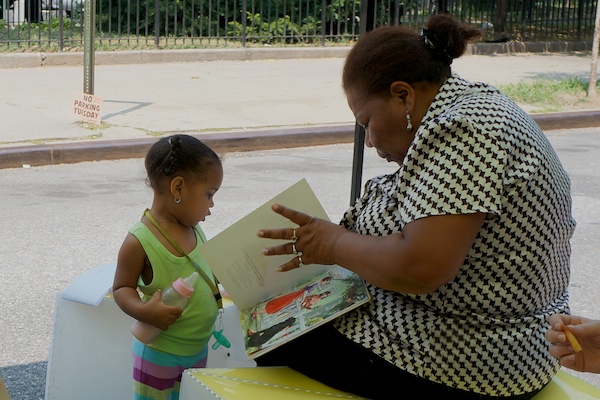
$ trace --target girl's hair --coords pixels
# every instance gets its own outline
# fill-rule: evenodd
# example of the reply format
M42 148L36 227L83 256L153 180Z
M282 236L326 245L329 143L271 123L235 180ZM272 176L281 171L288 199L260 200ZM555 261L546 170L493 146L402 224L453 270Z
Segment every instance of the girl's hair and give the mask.
M215 165L220 165L221 161L214 151L196 138L191 136L180 134L162 138L150 148L145 158L145 165L148 177L148 183L152 188L156 188L158 184L163 178L177 175L181 175L195 183L206 179L206 173L210 166Z
M410 84L417 82L442 83L451 75L450 65L453 59L462 56L469 42L479 37L482 33L477 29L463 24L446 14L437 14L429 20L427 26L420 35L412 30L402 26L388 26L375 29L359 39L347 56L342 77L342 84L346 93L350 88L367 97L387 93L392 82L404 81Z

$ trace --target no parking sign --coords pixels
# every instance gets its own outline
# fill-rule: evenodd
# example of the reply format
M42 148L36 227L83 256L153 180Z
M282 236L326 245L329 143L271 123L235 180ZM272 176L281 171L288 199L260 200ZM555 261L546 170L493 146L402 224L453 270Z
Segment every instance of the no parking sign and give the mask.
M74 93L73 108L73 112L76 118L88 122L99 124L101 123L101 119L102 99L94 95L82 93Z

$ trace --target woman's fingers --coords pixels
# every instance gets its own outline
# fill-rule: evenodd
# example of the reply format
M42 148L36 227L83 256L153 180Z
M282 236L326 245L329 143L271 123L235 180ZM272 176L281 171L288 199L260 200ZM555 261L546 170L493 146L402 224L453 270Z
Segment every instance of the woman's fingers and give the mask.
M300 227L306 224L313 219L308 215L286 207L279 204L275 204L271 207L274 211L286 218ZM294 240L298 237L296 231L294 228L277 228L273 229L262 229L258 232L258 236L265 238L275 239Z
M284 206L280 204L272 204L272 210L281 215L300 226L304 225L312 219L309 215Z
M273 211L288 219L298 227L294 228L262 229L258 232L258 237L273 239L286 240L287 242L262 249L265 256L282 255L294 255L291 259L279 267L279 271L286 271L298 268L314 263L319 264L324 263L328 265L333 263L331 253L334 246L332 244L340 231L346 232L343 227L275 203L272 207Z
M283 272L288 271L294 269L300 268L305 265L300 261L302 256L298 256L293 258L288 262L286 263L281 265L278 269L278 270Z
M274 246L263 249L263 254L270 256L274 255L297 254L301 252L297 248L295 253L294 251L295 243L290 242L285 244L281 245Z

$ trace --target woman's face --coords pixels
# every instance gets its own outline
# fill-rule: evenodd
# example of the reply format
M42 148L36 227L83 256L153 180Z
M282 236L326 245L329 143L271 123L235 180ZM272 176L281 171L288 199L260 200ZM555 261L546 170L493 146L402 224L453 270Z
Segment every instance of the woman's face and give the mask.
M400 99L390 96L379 96L368 98L358 95L351 90L346 93L349 106L353 113L358 124L364 127L365 131L365 143L367 147L374 147L380 157L384 158L389 162L394 162L401 164L414 137L413 133L407 131L406 108L404 102Z

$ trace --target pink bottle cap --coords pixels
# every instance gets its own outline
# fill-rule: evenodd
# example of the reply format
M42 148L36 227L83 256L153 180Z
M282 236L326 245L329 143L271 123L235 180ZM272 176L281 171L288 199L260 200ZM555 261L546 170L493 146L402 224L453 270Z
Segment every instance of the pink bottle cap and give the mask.
M174 281L172 285L175 290L182 296L186 298L188 298L192 295L194 291L194 287L190 285L182 278L179 278L175 281Z

